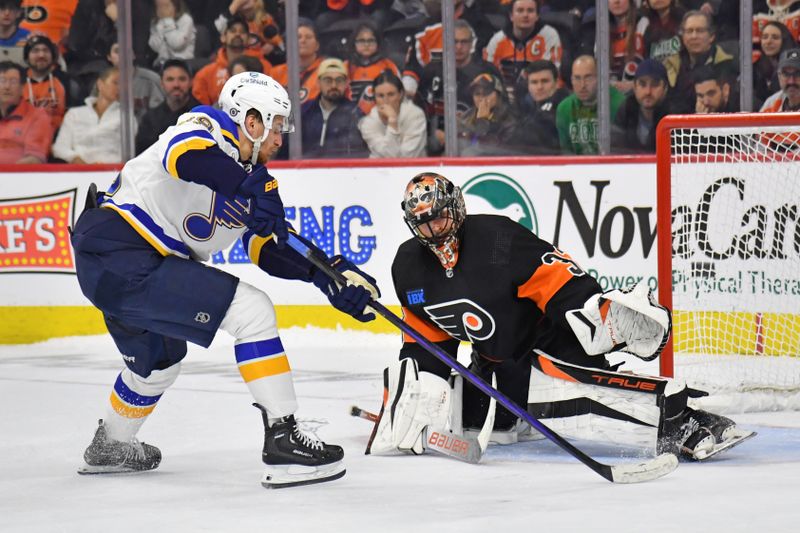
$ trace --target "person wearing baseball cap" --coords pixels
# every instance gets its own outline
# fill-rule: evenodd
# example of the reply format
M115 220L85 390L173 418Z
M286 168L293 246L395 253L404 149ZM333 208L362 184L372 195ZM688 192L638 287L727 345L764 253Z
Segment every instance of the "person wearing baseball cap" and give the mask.
M635 73L633 92L626 97L616 116L612 128L612 146L615 152L636 153L655 153L655 131L659 120L669 112L666 102L668 90L668 78L666 69L662 63L653 59L646 59L639 64Z
M781 90L769 97L760 109L761 112L783 112L796 111L800 110L800 48L793 48L784 51L780 56L778 64L778 79Z
M458 131L462 155L506 155L510 153L508 146L513 141L517 126L517 121L511 108L505 86L501 80L493 74L487 73L481 73L472 80L470 88L474 106L466 111L459 121Z
M69 84L67 77L58 67L58 50L55 44L47 37L43 35L33 35L27 41L24 48L24 56L27 67L27 79L23 93L23 97L29 101L33 106L43 108L51 118L51 123L54 133L60 127L66 110L68 98L67 88Z
M356 104L350 100L348 71L342 60L335 58L327 58L320 62L316 72L319 86L319 96L302 105L303 157L322 158L351 158L366 157L367 152L366 146L357 128L357 122L362 116Z

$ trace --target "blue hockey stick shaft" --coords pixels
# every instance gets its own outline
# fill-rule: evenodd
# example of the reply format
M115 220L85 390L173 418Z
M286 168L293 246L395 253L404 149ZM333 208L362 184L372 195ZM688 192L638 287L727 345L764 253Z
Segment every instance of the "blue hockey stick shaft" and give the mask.
M529 424L544 436L597 473L609 481L627 483L654 479L672 471L677 465L677 458L664 458L665 454L654 459L652 465L645 463L631 468L626 465L607 465L596 461L538 420L515 402L470 371L438 346L430 341L390 310L372 298L369 306L399 329L408 335L427 351L455 370L471 383L487 395L494 398L507 409ZM347 285L347 279L294 235L290 233L287 243L296 251L305 257L315 266L341 285Z

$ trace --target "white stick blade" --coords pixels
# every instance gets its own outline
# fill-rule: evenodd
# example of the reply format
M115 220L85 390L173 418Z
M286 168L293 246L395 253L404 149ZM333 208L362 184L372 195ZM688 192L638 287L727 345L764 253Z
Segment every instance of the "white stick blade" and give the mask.
M676 455L670 453L666 453L658 456L651 460L645 462L632 464L620 464L611 466L613 482L622 484L643 482L653 480L659 478L668 474L677 468L678 464L678 459Z

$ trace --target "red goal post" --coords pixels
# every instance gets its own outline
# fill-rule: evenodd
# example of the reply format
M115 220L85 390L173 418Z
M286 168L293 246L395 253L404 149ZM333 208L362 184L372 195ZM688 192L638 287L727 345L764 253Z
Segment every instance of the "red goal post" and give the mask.
M755 163L764 174L769 174L769 165L777 163L781 171L788 170L797 176L798 188L789 194L789 202L799 200L795 196L800 188L800 113L737 113L733 114L681 115L667 116L659 123L656 136L658 253L659 302L674 311L673 291L676 281L673 277L673 233L677 234L675 226L688 228L688 233L708 229L709 220L692 220L693 214L688 215L689 221L681 223L678 212L673 220L673 194L680 194L692 180L686 177L676 184L675 179L676 170L698 172L697 182L704 179L705 169L710 169L709 179L725 180L736 185L737 165L751 173ZM660 371L663 376L674 376L674 343L674 332L661 355ZM764 349L764 340L759 322L753 324L757 352ZM713 282L717 272L712 265L703 280L692 280L698 286ZM715 167L721 170L725 177L713 177ZM791 211L794 224L798 223L797 209ZM777 184L773 194L779 196L783 193ZM695 275L696 271L693 263L689 269L690 277ZM800 314L800 302L795 311L788 312ZM742 178L740 190L744 190L744 180L750 178ZM785 230L786 222L785 217L780 229ZM734 238L730 250L737 243ZM690 240L695 235L683 236ZM687 242L678 242L678 248ZM762 314L756 313L758 322ZM755 244L764 244L756 239ZM747 244L739 243L740 248Z

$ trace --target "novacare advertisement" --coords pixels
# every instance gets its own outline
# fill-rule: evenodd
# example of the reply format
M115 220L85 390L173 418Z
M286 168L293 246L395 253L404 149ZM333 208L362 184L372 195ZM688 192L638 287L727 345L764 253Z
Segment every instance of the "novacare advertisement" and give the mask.
M376 278L383 293L382 301L390 306L398 303L390 279L390 267L399 244L411 237L402 217L400 205L406 183L418 172L434 170L445 175L463 188L468 213L495 213L508 216L568 253L606 289L625 286L643 278L652 287L656 286L655 165L649 161L556 165L521 164L517 159L513 164L406 166L342 167L301 169L276 167L271 171L277 177L289 222L329 255L342 254ZM88 186L94 181L102 191L114 179L116 171L97 172L5 173L3 191L0 197L0 286L3 306L88 306L77 285L66 230L80 213ZM267 292L276 305L327 305L327 300L313 285L271 278L249 263L240 243L230 249L215 255L210 262Z

